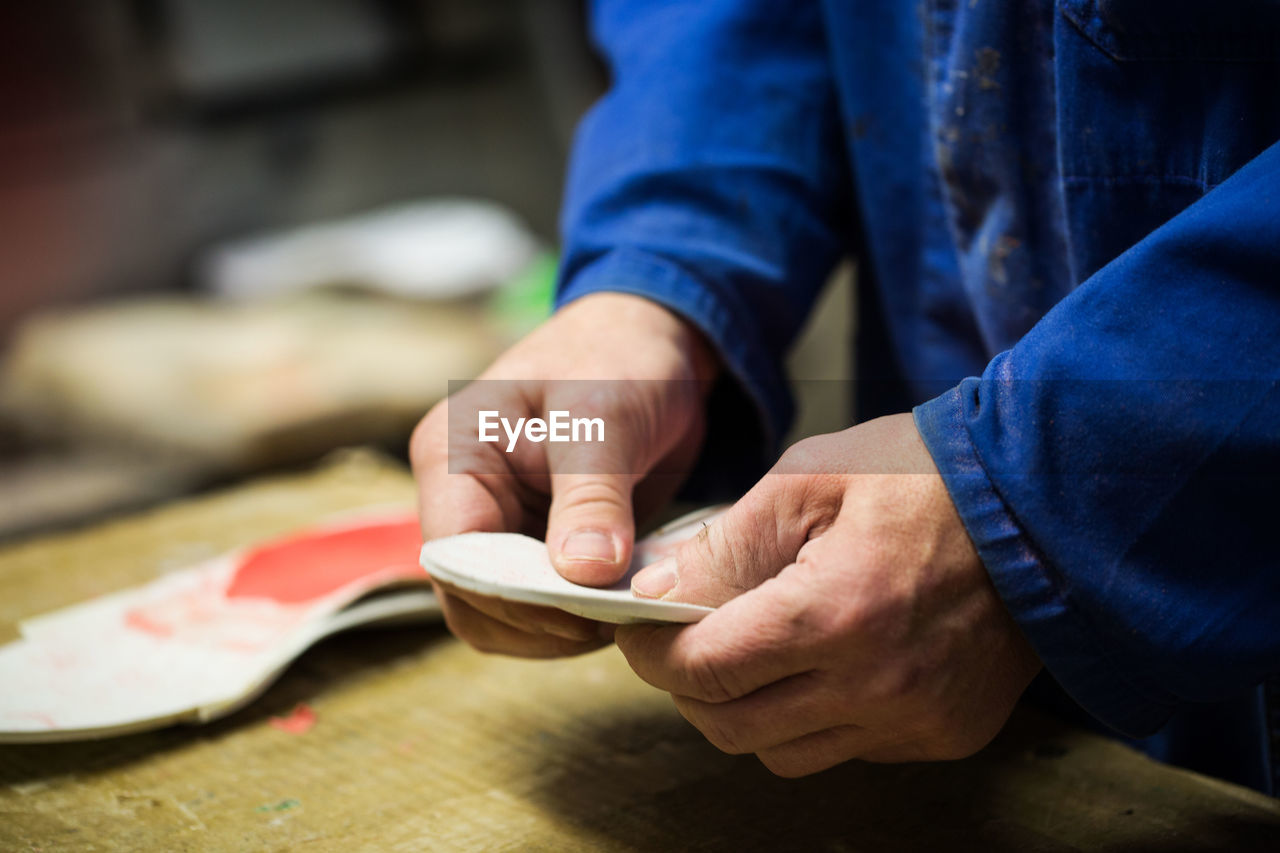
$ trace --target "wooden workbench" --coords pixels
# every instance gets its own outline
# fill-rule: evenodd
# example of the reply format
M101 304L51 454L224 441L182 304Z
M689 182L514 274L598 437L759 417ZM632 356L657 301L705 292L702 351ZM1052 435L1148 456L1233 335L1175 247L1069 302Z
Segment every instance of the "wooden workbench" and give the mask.
M435 627L358 632L334 638L309 652L259 701L224 721L93 743L0 747L0 849L7 850L543 850L1150 850L1280 850L1280 803L1246 790L1154 763L1116 744L1021 710L995 744L974 758L953 763L882 766L851 763L800 781L774 778L754 758L720 755L677 715L667 697L636 679L614 648L572 660L535 663L478 655ZM0 632L8 639L18 619L133 583L243 542L278 533L336 510L377 501L411 500L412 486L403 471L370 456L353 456L311 474L261 482L87 530L34 541L0 551ZM304 703L315 712L315 726L297 735L269 723Z

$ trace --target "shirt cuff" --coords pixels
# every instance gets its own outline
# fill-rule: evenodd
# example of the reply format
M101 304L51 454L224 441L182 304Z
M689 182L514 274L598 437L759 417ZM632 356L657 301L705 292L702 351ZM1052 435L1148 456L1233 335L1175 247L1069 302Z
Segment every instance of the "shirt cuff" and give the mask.
M556 308L589 294L599 292L627 293L648 298L679 315L701 331L718 353L728 373L736 379L758 414L764 433L764 452L768 454L776 449L792 417L792 402L780 365L759 345L762 335L751 314L738 295L726 289L718 289L665 258L639 250L622 248L609 251L579 269L569 281L560 281L555 302Z
M966 424L978 415L980 380L971 377L948 392L913 409L914 422L939 471L969 535L997 591L1047 669L1069 695L1089 713L1116 731L1138 738L1159 729L1177 707L1173 698L1138 683L1134 673L1128 673L1101 642L1094 616L1072 603L1070 576L1049 564L1006 504L986 470Z

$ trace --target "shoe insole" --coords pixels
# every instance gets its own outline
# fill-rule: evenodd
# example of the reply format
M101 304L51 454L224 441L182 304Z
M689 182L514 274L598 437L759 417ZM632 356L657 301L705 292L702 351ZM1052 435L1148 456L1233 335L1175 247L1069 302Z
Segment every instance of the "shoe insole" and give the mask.
M554 607L590 619L611 623L656 622L690 623L703 618L714 609L699 605L636 597L630 590L631 577L639 570L673 551L677 545L696 534L726 507L710 507L680 518L636 543L630 570L615 584L602 588L580 586L562 578L552 565L543 541L513 533L469 533L428 542L422 547L420 558L423 568L437 579L473 592L510 601Z
M22 639L0 648L0 742L47 741L103 737L150 729L177 722L204 722L229 714L258 696L297 656L323 637L354 627L415 619L439 619L440 609L415 558L421 541L417 517L409 512L351 516L165 575L149 584L49 613L21 624Z

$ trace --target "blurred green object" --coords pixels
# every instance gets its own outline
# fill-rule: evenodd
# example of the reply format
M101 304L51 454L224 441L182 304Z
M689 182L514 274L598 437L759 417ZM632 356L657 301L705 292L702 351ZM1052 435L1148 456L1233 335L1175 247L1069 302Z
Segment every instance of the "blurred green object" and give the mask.
M545 252L537 255L523 271L497 290L491 298L489 309L492 315L505 331L514 337L523 336L552 314L559 258L555 253Z

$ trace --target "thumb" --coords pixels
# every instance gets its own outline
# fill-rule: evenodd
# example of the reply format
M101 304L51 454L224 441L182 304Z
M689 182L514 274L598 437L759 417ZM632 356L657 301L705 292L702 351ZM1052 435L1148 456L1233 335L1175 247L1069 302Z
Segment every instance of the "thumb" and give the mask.
M691 413L684 404L697 403L678 394L688 384L646 380L575 382L548 395L548 408L597 413L601 422L611 424L607 440L602 428L597 439L547 446L552 496L546 537L552 562L563 577L578 584L604 587L619 582L631 565L635 536L634 489L689 431Z
M552 501L549 513L546 539L553 565L566 580L590 586L607 586L617 582L629 567L633 548L635 529L632 501L632 492L636 478L629 474L566 474L552 474Z
M672 553L637 573L632 580L632 592L637 597L675 601L716 607L759 585L793 562L809 534L809 525L803 522L799 504L800 492L788 476L766 476L729 510L705 526L695 535L677 546Z
M635 477L615 474L601 475L562 474L553 476L553 495L548 524L547 541L553 564L563 577L573 582L591 586L606 586L617 582L629 567L634 541L634 524L631 494Z

